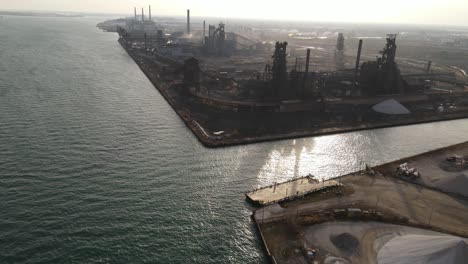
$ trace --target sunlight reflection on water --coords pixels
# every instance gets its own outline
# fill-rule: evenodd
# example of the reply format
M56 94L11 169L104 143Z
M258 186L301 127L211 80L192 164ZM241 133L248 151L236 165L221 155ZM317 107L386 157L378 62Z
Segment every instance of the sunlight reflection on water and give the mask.
M455 121L449 121L452 129L448 130L443 122L419 125L354 132L350 133L309 138L290 140L274 143L266 161L258 174L258 187L276 182L286 181L294 177L299 177L311 174L317 177L326 179L338 176L358 170L368 164L373 166L434 149L462 142L468 139L459 131L468 131L468 123L465 119Z

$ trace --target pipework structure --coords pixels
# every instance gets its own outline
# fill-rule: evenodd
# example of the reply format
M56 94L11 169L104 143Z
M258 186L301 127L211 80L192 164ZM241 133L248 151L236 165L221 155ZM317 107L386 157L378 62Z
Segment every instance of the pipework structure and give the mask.
M204 50L205 53L209 55L213 55L222 56L226 54L227 53L225 49L226 39L225 24L221 21L217 29L215 26L209 25L208 30L208 36L205 37Z
M274 93L277 97L282 97L283 91L287 86L288 81L287 62L287 53L286 53L288 42L276 42L274 55L272 56L273 60L272 73L272 78L271 82Z
M401 94L404 94L406 85L405 81L402 78L401 73L395 61L397 48L396 41L397 34L389 34L386 40L387 42L385 48L380 52L382 56L376 59L378 61L363 63L361 67L360 82L363 93L367 95Z
M148 15L145 20L145 10L144 12L145 7L141 7L141 15L137 13L137 7L134 7L134 19L126 19L125 34L128 37L132 37L136 39L142 40L144 39L144 35L146 32L150 44L152 39L156 35L157 27L156 23L153 22L152 17L152 10L151 5L148 6Z

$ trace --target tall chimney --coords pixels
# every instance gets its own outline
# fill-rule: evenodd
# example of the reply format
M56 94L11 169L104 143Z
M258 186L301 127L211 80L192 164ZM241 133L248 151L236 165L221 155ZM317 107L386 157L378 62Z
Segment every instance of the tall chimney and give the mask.
M190 24L190 9L187 9L187 34L190 35L191 35Z
M149 21L152 21L151 6L151 5L149 5Z
M137 20L137 14L136 7L134 7L134 12L135 20Z
M427 65L426 72L426 73L430 73L431 68L432 64L432 62L433 61L429 60Z
M207 36L206 35L206 22L204 19L203 24L203 37Z
M309 68L310 60L310 56L311 50L309 49L307 49L306 63L305 68L304 80L303 87L305 93L305 90L308 78Z
M142 22L144 22L144 8L142 8Z
M361 54L362 50L363 40L361 40L363 39L359 40L359 44L357 56L355 70L355 80L357 80L358 72L359 74L360 62Z

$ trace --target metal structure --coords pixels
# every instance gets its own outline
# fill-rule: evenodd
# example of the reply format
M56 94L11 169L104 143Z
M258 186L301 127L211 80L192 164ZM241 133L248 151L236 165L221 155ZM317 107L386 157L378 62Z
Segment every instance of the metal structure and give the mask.
M248 49L251 49L256 48L256 47L259 43L253 41L241 35L234 33L230 33L232 32L228 33L231 35L231 39L235 40L237 46L240 47Z
M220 22L219 26L217 29L215 26L209 25L208 30L208 35L205 39L204 48L205 53L209 55L216 55L221 56L226 54L225 47L226 38L225 25L223 22Z
M272 56L273 60L272 73L272 78L271 82L274 92L277 97L282 97L284 88L287 86L288 79L287 66L287 58L286 60L287 55L286 51L288 42L276 42L274 55Z
M344 44L345 40L344 35L343 33L339 33L337 41L337 44L335 52L335 61L336 67L339 71L340 70L344 68Z
M183 68L184 80L184 85L186 88L195 87L198 91L200 87L200 75L201 71L200 70L199 62L198 60L194 58L190 58L190 59L185 60Z
M387 68L392 67L395 62L396 52L397 47L396 43L396 39L397 35L395 34L388 34L387 37L387 42L385 47L383 51L379 52L382 54L381 62L381 67L383 68Z
M396 34L388 34L387 41L385 48L380 53L383 55L376 60L378 61L364 63L361 68L360 81L363 93L367 95L398 94L403 94L405 91L405 83L401 76L401 74L395 61L397 45L396 44Z
M158 44L162 44L164 41L164 34L162 30L157 30L156 37L156 41Z
M141 10L141 14L139 16L137 13L137 9L138 8L134 7L134 19L125 19L125 26L126 34L127 38L131 37L132 39L143 41L144 39L144 35L146 32L148 40L148 44L151 44L154 37L156 35L157 27L156 23L152 19L152 11L151 6L148 6L149 10L148 11L148 15L145 20L145 15L144 6Z

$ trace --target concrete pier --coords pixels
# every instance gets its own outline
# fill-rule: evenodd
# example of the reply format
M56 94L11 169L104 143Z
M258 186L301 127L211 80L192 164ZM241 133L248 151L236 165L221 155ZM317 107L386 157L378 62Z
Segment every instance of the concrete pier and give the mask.
M257 205L266 205L279 202L288 200L292 200L299 197L303 197L304 195L322 190L328 188L338 186L342 186L342 184L335 180L332 180L321 182L315 179L310 176L306 176L306 177L294 179L283 183L275 184L259 189L251 191L246 194L247 198L253 203Z

